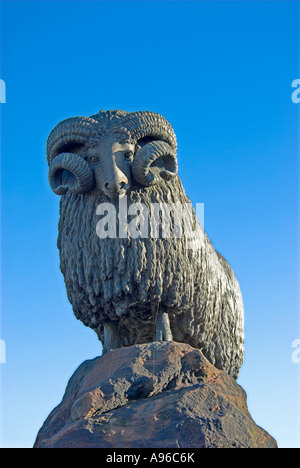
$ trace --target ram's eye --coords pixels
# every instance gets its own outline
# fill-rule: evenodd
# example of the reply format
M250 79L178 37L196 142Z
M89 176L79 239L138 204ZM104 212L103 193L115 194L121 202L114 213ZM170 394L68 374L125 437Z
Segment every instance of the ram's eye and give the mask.
M90 158L90 161L93 163L98 163L99 162L99 158L96 156L94 156Z
M132 151L128 151L124 153L124 158L128 160L129 158L130 160L133 155L133 152Z

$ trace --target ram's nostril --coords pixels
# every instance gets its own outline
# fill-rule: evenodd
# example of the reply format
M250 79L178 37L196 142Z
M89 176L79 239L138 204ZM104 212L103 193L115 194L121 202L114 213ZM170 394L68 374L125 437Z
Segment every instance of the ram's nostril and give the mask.
M118 183L110 183L108 182L104 183L104 188L109 191L114 191L118 192L120 190L124 190L126 187L126 183L123 181L122 181Z

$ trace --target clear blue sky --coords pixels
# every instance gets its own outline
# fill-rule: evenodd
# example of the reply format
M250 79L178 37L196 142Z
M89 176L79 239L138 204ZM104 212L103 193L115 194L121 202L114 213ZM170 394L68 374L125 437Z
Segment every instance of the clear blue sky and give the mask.
M177 135L179 147L179 173L192 203L205 203L205 228L214 245L231 264L241 285L245 309L245 360L238 381L247 392L249 409L255 421L277 439L280 447L300 447L299 386L300 365L292 362L292 342L300 337L299 320L299 105L291 101L292 80L299 78L299 1L222 2L101 2L30 2L1 2L1 77L6 83L6 104L1 104L1 190L2 268L1 337L6 343L7 363L1 366L1 409L2 443L3 447L31 447L38 430L49 413L61 400L68 379L81 362L101 354L101 347L94 332L75 319L68 301L59 267L56 243L59 199L48 187L45 145L49 131L61 120L76 115L91 115L101 109L149 110L161 113L171 122Z

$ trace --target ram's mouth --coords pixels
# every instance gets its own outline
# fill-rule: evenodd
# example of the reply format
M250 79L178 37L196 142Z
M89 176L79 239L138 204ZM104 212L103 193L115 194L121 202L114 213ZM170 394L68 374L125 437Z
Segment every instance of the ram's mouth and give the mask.
M127 191L128 190L122 189L121 190L112 192L111 191L103 190L104 194L112 200L119 200L123 198L126 195Z

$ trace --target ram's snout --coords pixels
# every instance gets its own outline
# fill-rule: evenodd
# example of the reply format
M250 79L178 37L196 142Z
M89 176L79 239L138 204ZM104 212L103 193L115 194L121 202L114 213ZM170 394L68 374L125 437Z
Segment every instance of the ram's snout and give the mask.
M127 192L129 188L130 184L129 175L127 176L114 162L112 170L106 171L101 168L94 168L94 172L96 184L97 188L104 192L109 198L113 199L122 198Z

